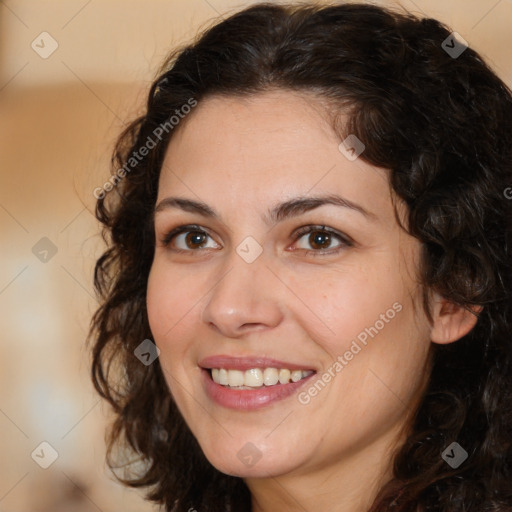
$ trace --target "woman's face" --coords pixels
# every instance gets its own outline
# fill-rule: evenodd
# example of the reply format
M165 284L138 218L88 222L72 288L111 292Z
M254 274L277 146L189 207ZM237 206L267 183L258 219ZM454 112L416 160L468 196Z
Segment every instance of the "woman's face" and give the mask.
M382 463L424 388L431 328L421 309L421 290L416 280L420 249L419 242L401 230L396 220L385 171L365 163L352 152L339 150L340 141L325 121L319 106L312 98L285 91L274 91L243 99L212 97L200 103L172 138L161 173L155 217L156 249L147 290L148 315L155 343L161 351L159 360L174 400L210 462L224 473L246 477L273 476L334 468L364 454L369 464ZM187 226L181 234L169 234L179 226Z

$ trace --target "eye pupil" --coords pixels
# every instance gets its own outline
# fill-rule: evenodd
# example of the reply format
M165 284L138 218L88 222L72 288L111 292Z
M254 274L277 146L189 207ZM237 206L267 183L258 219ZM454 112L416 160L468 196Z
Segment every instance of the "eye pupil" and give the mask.
M324 248L329 246L331 240L331 236L327 233L318 231L316 232L311 233L310 238L310 242L313 247L321 246L319 248L323 249Z
M197 232L192 231L187 234L186 238L186 242L188 247L193 247L193 248L202 246L205 242L205 234Z

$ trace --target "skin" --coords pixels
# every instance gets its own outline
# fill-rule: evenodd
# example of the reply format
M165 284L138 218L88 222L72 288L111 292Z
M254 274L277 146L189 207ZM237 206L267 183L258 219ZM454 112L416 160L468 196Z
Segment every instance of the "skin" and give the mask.
M470 315L432 294L433 323L429 323L422 308L418 272L420 243L398 227L385 171L358 159L350 162L338 148L341 141L326 121L321 105L311 96L276 89L247 98L211 97L202 101L173 134L161 172L157 204L170 195L204 202L218 213L219 220L174 208L159 208L155 214L156 249L147 289L148 316L154 339L161 352L159 360L174 399L209 461L222 472L244 478L252 493L254 512L318 510L353 512L368 509L380 487L391 477L391 454L403 439L428 377L431 342L448 343L464 335L475 324ZM397 302L402 308L306 405L299 402L297 394L255 411L230 410L211 401L203 390L198 362L210 355L265 356L314 368L320 378L366 328L372 326ZM325 205L274 224L266 224L262 218L274 205L299 196L321 196L335 193L367 210L368 216L351 208ZM166 246L161 242L170 230L184 224L198 224L208 235L200 248L181 234ZM293 237L298 228L310 225L328 227L353 240L350 246L333 236L323 246L315 243L315 233ZM264 252L249 264L235 250L248 235L258 242ZM261 458L250 467L241 462L236 453L250 441Z

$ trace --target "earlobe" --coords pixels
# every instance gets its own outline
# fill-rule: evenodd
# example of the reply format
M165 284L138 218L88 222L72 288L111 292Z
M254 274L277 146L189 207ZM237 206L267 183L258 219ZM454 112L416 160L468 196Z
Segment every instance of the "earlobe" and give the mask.
M440 344L447 344L456 341L469 333L477 323L478 317L483 308L480 306L472 306L468 309L447 300L435 293L433 302L432 313L433 322L431 332L431 341Z

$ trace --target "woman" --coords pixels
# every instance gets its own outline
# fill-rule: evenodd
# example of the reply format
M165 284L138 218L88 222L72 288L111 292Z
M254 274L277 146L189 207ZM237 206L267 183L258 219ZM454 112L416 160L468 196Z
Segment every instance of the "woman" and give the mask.
M239 12L210 29L194 44L170 55L150 91L146 112L123 133L116 148L114 173L103 189L97 190L97 215L110 238L110 246L96 264L95 283L103 303L94 318L91 333L94 343L93 379L99 393L113 405L116 416L110 436L109 464L120 467L113 450L127 446L131 459L120 479L130 486L151 488L147 496L170 511L427 511L507 511L512 506L511 235L511 202L503 192L511 184L512 98L509 90L478 56L438 22L363 4L290 7L260 4Z

